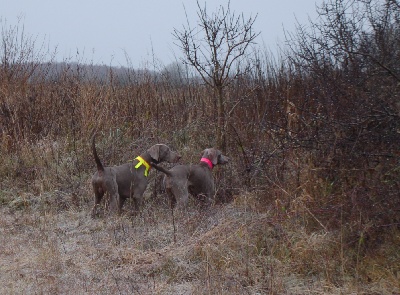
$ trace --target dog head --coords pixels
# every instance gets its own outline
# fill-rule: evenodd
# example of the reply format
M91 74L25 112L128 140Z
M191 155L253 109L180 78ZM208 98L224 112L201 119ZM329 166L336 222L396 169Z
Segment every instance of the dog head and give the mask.
M147 150L148 154L151 156L153 162L158 163L165 161L165 162L174 163L178 162L181 157L178 153L172 151L167 145L163 144L157 144L151 147Z
M222 152L214 148L206 148L202 153L202 158L206 158L210 160L214 166L220 164L225 164L229 162L229 158L223 155Z

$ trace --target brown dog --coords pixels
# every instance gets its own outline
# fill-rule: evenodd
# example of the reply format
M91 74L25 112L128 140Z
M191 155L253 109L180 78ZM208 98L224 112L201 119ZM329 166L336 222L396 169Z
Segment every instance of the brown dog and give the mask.
M94 207L92 211L92 216L96 215L97 207L105 193L110 194L110 210L120 213L124 203L127 198L132 197L134 201L136 211L138 211L142 203L143 195L148 183L148 174L152 164L164 161L174 163L180 159L180 155L171 151L169 147L163 144L158 144L154 145L138 157L134 159L132 163L127 163L119 166L109 167L104 167L98 157L95 145L95 136L92 137L92 149L95 161L97 165L97 171L92 178L92 184L95 196L94 203Z

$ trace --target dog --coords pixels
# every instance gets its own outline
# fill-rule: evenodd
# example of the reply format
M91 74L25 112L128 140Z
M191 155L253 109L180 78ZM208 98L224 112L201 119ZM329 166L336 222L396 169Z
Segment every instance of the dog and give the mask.
M122 165L110 167L104 167L97 153L95 145L95 135L92 138L92 152L97 166L97 170L92 177L92 183L94 194L94 206L92 212L92 216L96 215L97 208L106 192L110 197L110 210L120 214L124 203L127 198L133 198L135 207L135 212L139 211L143 200L143 195L148 183L148 173L154 163L157 164L164 161L171 163L177 163L181 157L178 153L174 152L165 144L158 144L154 145L131 162Z
M166 192L171 201L171 207L185 208L187 204L189 194L199 198L203 197L207 206L214 201L215 187L212 172L213 166L220 164L226 164L229 162L229 158L223 155L222 152L214 148L207 148L202 152L202 156L199 164L181 165L175 166L169 170L166 169L157 165L153 165L154 168L166 174L164 177L164 184Z

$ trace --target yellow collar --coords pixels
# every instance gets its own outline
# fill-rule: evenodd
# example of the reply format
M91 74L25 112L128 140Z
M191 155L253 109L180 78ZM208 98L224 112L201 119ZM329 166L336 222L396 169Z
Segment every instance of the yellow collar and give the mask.
M142 165L143 165L147 168L146 169L145 171L144 174L147 178L148 174L148 173L151 167L149 163L145 161L142 157L138 156L139 157L134 158L139 161L138 165L137 163L135 167L137 169Z

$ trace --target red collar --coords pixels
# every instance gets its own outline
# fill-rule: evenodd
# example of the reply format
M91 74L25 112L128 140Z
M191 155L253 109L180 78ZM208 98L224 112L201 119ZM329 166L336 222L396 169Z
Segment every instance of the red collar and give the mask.
M210 169L213 169L213 165L211 161L209 159L205 158L201 158L200 162L204 162L207 163Z

